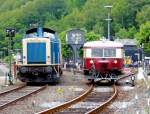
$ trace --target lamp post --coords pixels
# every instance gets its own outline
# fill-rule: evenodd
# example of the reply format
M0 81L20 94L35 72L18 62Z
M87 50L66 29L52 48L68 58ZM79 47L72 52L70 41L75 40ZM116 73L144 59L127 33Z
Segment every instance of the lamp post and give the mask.
M9 82L11 86L13 83L13 81L12 78L13 80L12 76L11 63L12 59L11 61L12 57L12 51L13 45L12 47L13 39L14 35L15 37L15 29L11 28L7 28L6 31L6 37L8 37L9 38L8 43L8 48L9 62L9 74L8 72Z
M144 46L143 42L140 46L141 48L142 60L142 65L145 70L144 65Z
M111 21L112 19L110 17L112 5L108 5L103 7L108 8L109 12L108 10L108 15L107 19L105 19L108 23L108 36L107 36L110 41L110 27Z

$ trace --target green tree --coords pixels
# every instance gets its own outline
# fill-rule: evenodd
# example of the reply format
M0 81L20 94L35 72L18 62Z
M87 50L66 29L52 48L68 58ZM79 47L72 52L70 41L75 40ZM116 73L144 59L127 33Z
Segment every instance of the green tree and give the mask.
M145 23L145 22L150 20L150 5L147 5L143 7L141 11L137 13L136 20L139 24L141 24Z
M140 31L136 34L136 38L139 43L140 44L144 44L144 51L146 52L150 52L150 21L146 22L146 23L141 25L140 27Z
M122 39L125 38L135 39L134 38L134 36L137 32L136 28L134 26L127 29L123 28L122 28L117 32L116 32L115 36Z
M128 29L128 38L134 39L134 36L137 32L136 28L134 26L129 28Z
M125 28L121 28L115 35L117 37L122 39L127 38L128 38L128 33L126 29Z
M85 34L85 37L86 41L91 41L100 40L101 36L98 34L93 33L95 32L89 32Z
M83 28L87 30L87 40L98 40L102 36L106 36L107 32L107 22L105 21L106 17L107 19L108 9L103 6L109 5L113 5L111 12L111 19L112 17L111 26L111 34L121 38L133 38L135 35L141 24L145 23L150 20L150 0L43 0L29 0L0 0L0 35L1 47L6 46L5 34L5 30L7 27L11 27L15 28L17 33L15 38L14 38L16 42L22 38L23 34L28 29L30 24L37 23L41 26L51 28L60 33L67 30L71 28ZM20 44L15 42L15 47L18 48ZM67 46L66 49L70 49Z

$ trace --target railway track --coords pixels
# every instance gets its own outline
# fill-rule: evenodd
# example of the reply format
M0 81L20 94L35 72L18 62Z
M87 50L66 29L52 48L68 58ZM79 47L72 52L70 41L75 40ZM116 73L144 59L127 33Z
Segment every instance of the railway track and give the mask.
M103 95L104 91L103 93L95 92L94 89L95 88L94 85L91 85L87 91L80 96L72 100L58 106L36 113L39 114L54 114L52 113L61 114L96 114L101 112L102 111L117 97L118 93L118 88L115 84L111 87L114 89L110 92L109 92L105 95ZM124 79L128 77L133 75L133 73L126 75L116 81L117 84L119 81ZM79 104L80 107L81 105L81 107L75 108L74 109L72 105L76 104L76 106L78 102L81 103L81 104ZM86 107L88 106L84 103L82 104L85 105L87 106L83 107L82 106L81 100L82 102L86 102L89 106L87 107L91 107L89 108ZM95 102L95 101L97 102L95 106L95 104L93 105L89 105L90 103L93 104L90 102ZM101 101L102 99L104 100L105 98L105 101Z
M21 86L20 86L16 88L6 91L5 91L1 93L0 94L0 110L14 103L27 97L46 88L48 86L36 87L31 87L29 86L23 85Z
M116 97L117 93L117 89L115 85L114 84L112 88L114 88L110 90L112 91L106 92L100 92L96 90L100 88L98 87L94 87L94 85L91 85L87 91L80 96L72 100L60 105L50 109L37 113L38 114L54 114L52 113L61 114L83 114L88 113L86 114L91 114L95 113L95 114L101 110ZM103 103L102 102L106 101L108 102ZM72 104L76 104L75 106Z

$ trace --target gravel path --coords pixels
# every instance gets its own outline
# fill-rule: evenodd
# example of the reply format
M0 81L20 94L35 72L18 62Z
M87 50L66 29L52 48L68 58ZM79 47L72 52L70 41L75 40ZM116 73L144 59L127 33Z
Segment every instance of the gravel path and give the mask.
M68 72L64 72L64 74L61 78L61 82L59 84L53 85L48 86L45 90L30 97L22 101L17 102L16 104L8 107L7 108L0 111L0 114L33 114L42 110L58 105L75 97L82 93L88 88L82 75L79 74L73 75L73 73ZM119 96L115 102L110 105L112 106L108 107L109 108L102 113L104 114L149 114L150 112L150 90L144 81L145 80L139 80L141 81L137 81L136 86L132 87L129 85L120 86L120 89ZM21 84L22 83L18 81L15 85L6 87L4 86L0 86L0 91L4 91L5 89L9 89L16 86L17 84ZM150 77L149 79L149 88L150 86Z
M79 74L75 74L77 75L73 76L73 73L68 72L64 72L63 77L62 75L61 80L59 84L53 85L49 85L46 89L41 92L34 95L31 96L33 97L30 97L22 101L17 102L16 104L8 107L7 108L0 111L0 114L33 114L40 111L60 104L73 98L74 98L80 94L82 94L88 87L84 82L83 78L84 77ZM9 87L5 87L5 89L8 89L15 86L7 86ZM0 90L1 91L3 91L4 88Z
M132 87L129 85L120 86L119 95L115 102L112 103L111 106L108 107L108 110L105 111L101 114L150 114L150 89L146 84L144 80L136 80L136 86ZM150 88L150 77L149 79L149 86Z

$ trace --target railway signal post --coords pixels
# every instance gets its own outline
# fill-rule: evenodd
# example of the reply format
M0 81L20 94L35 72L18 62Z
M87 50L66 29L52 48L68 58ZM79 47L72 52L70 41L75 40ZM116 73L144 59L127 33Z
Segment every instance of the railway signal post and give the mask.
M5 56L7 49L6 47L3 47L3 63L5 63Z
M15 29L9 28L7 28L6 31L6 37L10 38L8 40L8 48L9 62L9 74L8 72L9 84L12 85L13 85L13 81L12 72L11 61L12 63L12 51L13 45L12 47L13 39L14 35L15 37Z

